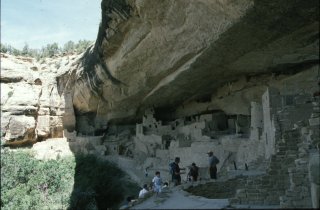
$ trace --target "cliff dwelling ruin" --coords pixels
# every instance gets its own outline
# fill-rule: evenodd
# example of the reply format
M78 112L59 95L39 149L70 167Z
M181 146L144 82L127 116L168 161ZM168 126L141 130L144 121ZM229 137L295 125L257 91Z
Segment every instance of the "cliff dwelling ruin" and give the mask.
M24 60L1 53L1 135L6 146L19 146L30 143L36 145L52 139L63 139L74 154L93 154L113 162L123 169L139 184L149 180L143 175L146 167L151 175L160 170L163 180L170 180L168 165L177 156L181 158L181 167L189 167L193 161L200 167L200 176L203 181L209 179L206 151L212 150L219 159L218 174L220 181L209 184L216 186L211 198L228 198L231 204L276 205L282 208L319 208L319 149L320 103L319 84L320 79L319 62L319 1L281 1L271 0L217 1L195 0L160 1L150 0L103 0L101 4L102 19L96 41L84 54L47 59L45 63ZM201 196L200 184L185 190ZM54 145L45 155L62 155ZM186 181L186 174L181 178Z

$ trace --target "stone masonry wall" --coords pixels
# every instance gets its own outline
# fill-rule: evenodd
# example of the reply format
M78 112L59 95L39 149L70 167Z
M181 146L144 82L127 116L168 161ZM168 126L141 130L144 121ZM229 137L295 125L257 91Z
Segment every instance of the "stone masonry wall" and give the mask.
M299 145L299 151L304 150L299 153L300 158L295 160L295 166L288 168L290 184L290 188L286 190L285 195L280 197L280 206L283 208L288 208L292 207L299 208L308 208L312 207L311 202L310 185L308 177L308 155L303 151L308 150L308 144L302 142Z
M273 107L276 111L272 117L273 125L275 129L275 154L271 156L269 167L267 171L267 175L256 178L248 179L244 188L237 191L236 196L229 201L234 204L260 204L258 205L268 204L279 205L284 208L308 208L312 207L310 187L310 182L308 178L309 149L316 147L310 144L319 144L319 129L316 128L316 122L315 117L318 117L319 113L317 98L312 98L309 96L299 96L292 96L292 101L289 105L286 101L279 107ZM313 104L311 100L316 100ZM311 115L312 120L309 119ZM286 97L281 98L286 99Z
M319 157L319 148L317 147L319 143L319 122L317 123L313 120L309 120L308 126L303 127L301 128L302 140L303 140L299 145L299 155L298 153L299 158L295 160L295 166L290 168L289 167L290 188L286 190L285 195L280 197L280 206L283 208L319 208L319 164L316 164L316 167L313 167L313 170L316 171L318 183L313 183L312 178L309 173L311 173L308 169L309 162L310 160L310 156L314 155ZM314 97L312 105L313 105L313 112L310 116L310 119L315 119L313 118L319 117L319 97ZM314 186L316 186L314 191Z
M289 187L288 174L288 168L294 165L294 161L297 156L298 147L296 146L300 139L300 134L298 130L285 131L284 138L286 140L290 139L290 141L279 143L278 147L279 149L277 153L271 157L268 169L267 174L259 177L252 177L248 178L244 188L237 191L235 198L230 199L231 204L237 204L272 205L279 205L280 202L279 197L284 194L286 189ZM286 151L286 148L291 148L291 150Z

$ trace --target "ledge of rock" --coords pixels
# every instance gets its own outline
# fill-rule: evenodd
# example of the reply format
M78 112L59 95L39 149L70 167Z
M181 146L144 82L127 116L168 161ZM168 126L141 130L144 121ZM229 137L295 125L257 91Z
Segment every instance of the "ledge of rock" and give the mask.
M82 55L48 59L41 64L32 59L1 54L1 103L2 109L1 134L9 144L17 140L31 142L49 138L62 137L64 128L67 132L94 133L105 128L109 124L134 124L141 121L141 117L148 108L154 108L157 119L165 121L208 112L223 112L229 115L248 115L251 101L259 102L264 91L269 87L275 87L285 94L304 92L311 95L318 91L319 33L319 1L261 0L228 1L194 0L161 1L149 0L102 0L101 5L101 22L95 44ZM23 122L23 128L17 129L13 122Z
M278 79L278 86L283 90L285 77L299 73L318 65L319 57L318 19L319 9L317 1L257 1L248 0L242 1L211 1L207 0L187 1L152 1L148 0L130 1L105 1L101 2L102 10L102 20L95 45L85 53L81 63L74 74L74 88L70 88L73 94L73 103L77 117L91 123L82 123L78 130L94 129L109 122L126 123L139 120L146 108L153 107L160 112L163 110L173 118L185 112L176 113L179 106L190 106L200 101L208 103L200 108L199 112L211 110L222 110L231 114L245 114L248 110L241 110L240 106L229 105L240 102L248 105L251 101L255 101L270 84ZM232 100L227 97L234 94L237 95ZM67 81L62 75L60 80Z

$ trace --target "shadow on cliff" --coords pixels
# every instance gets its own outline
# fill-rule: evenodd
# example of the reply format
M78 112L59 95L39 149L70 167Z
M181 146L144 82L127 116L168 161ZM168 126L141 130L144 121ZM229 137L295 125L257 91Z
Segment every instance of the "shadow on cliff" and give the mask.
M119 206L126 196L138 195L139 188L136 183L131 182L124 172L111 163L97 158L92 155L87 156L81 155L76 155L76 164L73 191L70 200L70 205L69 209L96 209L119 208ZM94 46L86 51L79 63L83 68L83 73L80 77L86 81L90 89L94 95L101 97L101 88L103 81L95 75L97 68L102 68L112 83L117 85L122 83L118 80L110 73L110 72L103 59L103 49L101 48L103 41L107 39L106 28L110 28L108 24L112 20L106 13L116 12L121 14L123 18L128 18L131 9L125 0L102 0L101 5L101 20L96 41ZM75 108L74 110L75 116L79 113ZM70 144L71 150L76 154L74 150Z

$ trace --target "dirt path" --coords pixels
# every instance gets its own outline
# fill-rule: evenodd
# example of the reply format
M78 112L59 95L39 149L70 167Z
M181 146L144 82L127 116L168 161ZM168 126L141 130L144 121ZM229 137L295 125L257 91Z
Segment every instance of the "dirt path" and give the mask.
M281 207L278 205L262 205L258 206L254 205L235 205L231 206L228 199L212 199L206 198L199 196L195 196L183 190L183 188L188 186L180 186L178 187L173 187L165 190L158 196L153 195L149 198L142 202L130 208L131 209L278 209Z
M168 191L161 194L163 195L157 197L153 196L148 199L142 203L135 206L131 207L131 209L219 209L226 208L229 204L228 199L209 199L201 197L191 195L180 188L173 188Z

